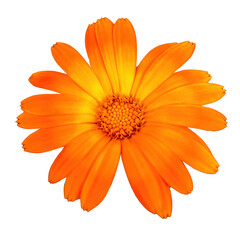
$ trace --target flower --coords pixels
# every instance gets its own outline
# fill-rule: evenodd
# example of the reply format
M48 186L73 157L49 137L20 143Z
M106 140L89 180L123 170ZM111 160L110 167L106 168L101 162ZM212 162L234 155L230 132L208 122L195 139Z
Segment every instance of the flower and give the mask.
M30 129L39 129L27 137L23 143L24 150L28 152L40 153L63 147L63 149L52 164L49 174L49 183L55 183L65 178L64 197L70 201L81 199L81 207L85 210L89 211L97 206L105 197L112 183L121 155L123 164L130 184L137 198L147 210L164 218L171 216L172 204L170 187L183 194L189 194L193 188L192 179L185 165L186 164L199 171L212 174L217 172L219 165L204 141L188 127L212 131L220 130L226 127L226 117L214 109L202 106L216 101L223 97L225 92L222 86L208 82L212 79L207 72L198 70L184 70L176 72L192 55L196 44L187 41L180 43L170 43L158 46L150 51L136 68L137 54L136 34L133 27L128 19L118 19L114 25L109 19L104 18L87 27L85 40L90 66L75 49L64 43L56 43L51 49L53 57L66 74L52 71L42 71L33 74L29 80L32 85L56 92L61 94L44 94L32 96L22 101L21 106L23 112L18 118L18 127Z

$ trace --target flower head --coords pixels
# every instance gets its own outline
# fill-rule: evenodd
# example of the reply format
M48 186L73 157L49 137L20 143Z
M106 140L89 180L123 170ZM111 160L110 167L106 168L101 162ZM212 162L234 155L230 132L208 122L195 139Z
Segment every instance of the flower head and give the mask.
M64 195L70 202L81 198L81 205L83 209L89 211L97 206L105 197L113 180L121 154L124 167L129 181L136 196L146 209L164 218L171 215L172 205L170 188L184 194L190 193L193 187L192 180L185 164L204 173L216 173L219 166L206 144L188 127L212 131L220 130L226 127L226 117L214 109L202 106L219 100L225 93L224 87L209 82L211 78L207 72L198 70L184 70L176 72L193 54L196 45L190 42L171 43L158 46L150 51L137 66L137 48L135 32L132 25L128 19L118 19L114 25L109 19L104 18L89 26L86 33L86 48L90 63L90 66L75 49L65 43L56 43L52 48L52 54L55 60L65 73L50 71L35 72L28 81L35 86L56 92L60 94L43 94L30 97L22 101L21 107L23 112L18 118L18 125L23 128L38 129L24 140L23 147L25 151L37 153L44 152L63 147L63 149L52 164L49 174L49 182L55 183L65 178Z

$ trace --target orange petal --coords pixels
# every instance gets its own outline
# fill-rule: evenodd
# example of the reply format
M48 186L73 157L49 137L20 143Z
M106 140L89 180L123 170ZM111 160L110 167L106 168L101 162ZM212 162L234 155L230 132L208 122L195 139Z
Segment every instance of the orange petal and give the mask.
M209 73L205 71L197 70L183 70L173 74L150 94L143 100L146 105L150 103L161 95L167 92L176 88L184 86L189 84L202 83L206 83L210 81L211 77Z
M157 58L161 55L168 49L173 46L177 44L175 43L167 43L169 44L164 44L156 47L147 53L138 66L136 72L136 74L134 82L132 86L131 95L136 96L136 93L139 86L144 75L148 69Z
M137 147L132 141L131 139L126 139L122 141L122 159L125 170L130 184L136 196L141 203L147 210L164 218L171 216L172 207L172 203L171 194L169 187L161 177L157 173L155 169L151 166L147 160L142 154Z
M72 95L60 94L39 94L41 95L36 95L29 97L25 99L21 102L21 106L22 110L26 112L31 114L42 115L47 115L70 114L95 114L95 105L94 105L90 102L77 96Z
M94 123L96 120L96 116L92 114L79 114L49 115L34 115L25 112L18 116L18 118L17 122L19 127L28 129L41 128L45 128L54 127L58 126L71 124L88 123Z
M96 207L99 203L100 204L105 197L111 185L116 172L121 152L121 144L119 140L111 140L103 150L99 154L95 160L93 165L89 171L84 184L81 195L81 205L83 209L89 211Z
M152 123L154 122L165 123L201 129L205 130L216 131L226 128L226 117L219 112L213 109L205 107L192 105L167 105L147 113L146 112L145 118L146 122Z
M202 139L189 129L185 127L176 126L163 124L161 125L156 125L146 124L145 128L142 128L141 132L151 135L159 140L163 144L177 154L180 159L195 169L202 172L212 174L217 172L219 165L212 154L207 146Z
M113 90L111 85L111 81L109 79L104 63L99 47L97 40L96 33L96 23L89 25L86 32L85 40L85 44L90 64L95 73L100 81L102 86L104 90L107 95L111 95L113 94Z
M76 125L69 125L50 128L48 128L40 129L29 135L23 142L23 147L25 151L34 153L38 153L50 151L59 148L63 147L65 145L72 139L78 135L84 132L92 129L96 129L96 125L94 124L78 124L80 125L74 124Z
M57 92L59 93L68 94L80 96L80 97L95 103L96 105L96 101L82 89L67 75L63 73L51 71L42 71L32 74L32 75L29 79L30 83L35 86L41 88Z
M120 89L120 84L119 82L117 69L116 60L114 49L113 36L113 28L114 24L108 19L106 18L102 18L97 21L95 27L97 40L99 47L107 73L111 82L111 85L113 89L114 93L119 93Z
M51 167L49 173L49 180L51 183L55 183L59 181L73 173L77 168L78 170L78 165L87 164L91 165L91 161L89 159L88 155L94 154L98 154L100 150L102 150L109 140L109 138L104 135L102 131L97 130L96 128L90 131L86 131L81 134L68 143L57 157ZM78 172L78 175L76 181L83 174Z
M64 43L56 43L51 49L53 57L59 66L85 91L94 98L100 101L104 98L104 93L101 85L99 81L94 73L90 67L84 59L75 49L68 45Z
M203 105L208 104L217 101L225 95L225 91L221 85L214 84L210 83L199 83L195 84L192 84L177 88L174 89L165 93L165 94L161 95L152 102L146 106L147 112L165 105L176 104L182 104Z
M142 153L165 181L169 186L173 188L180 193L187 194L191 192L193 188L193 185L191 177L186 167L185 166L176 154L166 147L159 141L155 138L148 134L141 133L141 132L131 138L135 142Z
M163 82L172 74L179 68L191 57L193 53L195 48L195 44L188 42L184 42L173 46L158 57L148 69L142 80L137 92L136 96L141 100L143 100L152 92Z
M136 35L133 27L131 23L128 19L118 19L114 26L113 34L114 40L114 44L116 57L116 61L118 73L120 84L121 93L125 95L129 95L134 80L136 68L137 54L137 48Z

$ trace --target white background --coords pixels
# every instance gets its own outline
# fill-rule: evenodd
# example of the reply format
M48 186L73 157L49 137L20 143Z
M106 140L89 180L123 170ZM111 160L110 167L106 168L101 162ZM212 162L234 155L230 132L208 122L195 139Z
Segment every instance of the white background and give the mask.
M239 139L240 129L239 59L240 49L239 25L240 21L238 1L231 0L171 1L132 1L128 0L110 1L103 0L95 1L88 0L82 1L43 1L10 0L0 2L0 36L0 63L1 68L0 83L1 112L0 125L1 156L0 161L0 239L14 239L158 239L240 239L239 227L240 199L239 191L240 175ZM63 181L53 185L48 183L48 169L61 149L41 154L32 154L24 152L21 147L21 142L32 131L18 128L15 121L20 112L20 101L27 97L45 91L32 87L28 81L29 76L34 72L42 70L54 70L61 71L51 56L50 48L56 41L65 42L73 46L86 58L86 53L84 45L85 30L90 23L94 22L101 17L108 17L114 22L120 17L127 17L134 25L138 41L138 62L152 48L163 43L188 40L198 43L193 57L182 67L208 70L213 77L211 81L225 86L227 94L222 100L212 106L225 114L228 118L228 129L217 132L196 131L207 143L220 164L219 172L215 175L203 174L189 168L194 182L194 191L189 195L182 195L172 190L173 210L172 217L164 220L146 211L135 197L128 183L121 163L109 193L103 202L90 213L84 212L80 207L79 201L68 203L63 196Z

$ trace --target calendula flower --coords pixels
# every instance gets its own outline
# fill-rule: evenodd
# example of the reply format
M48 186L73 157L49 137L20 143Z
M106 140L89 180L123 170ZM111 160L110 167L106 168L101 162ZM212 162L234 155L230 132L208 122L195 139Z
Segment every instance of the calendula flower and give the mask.
M90 63L90 66L75 49L64 43L57 43L51 48L53 57L66 74L52 71L45 71L34 73L29 80L31 84L37 87L54 91L61 94L44 94L32 96L22 101L21 106L23 112L18 118L18 125L23 128L32 129L39 129L27 137L23 143L24 150L28 152L40 153L63 147L63 149L52 164L49 174L49 183L55 183L65 178L64 195L70 202L81 198L81 207L85 210L89 211L97 206L105 197L113 180L121 154L124 167L131 186L136 196L145 208L151 212L165 218L171 215L172 205L170 187L183 194L189 194L193 188L192 179L185 165L186 164L199 171L212 174L217 172L219 165L204 141L188 128L194 128L213 131L221 130L226 127L226 117L214 109L202 106L219 100L225 93L224 87L209 82L211 78L207 72L198 70L184 70L176 72L193 54L196 45L190 42L171 43L158 46L150 51L137 66L137 46L134 28L128 19L120 19L114 24L108 19L104 17L88 27L86 33L86 48Z

